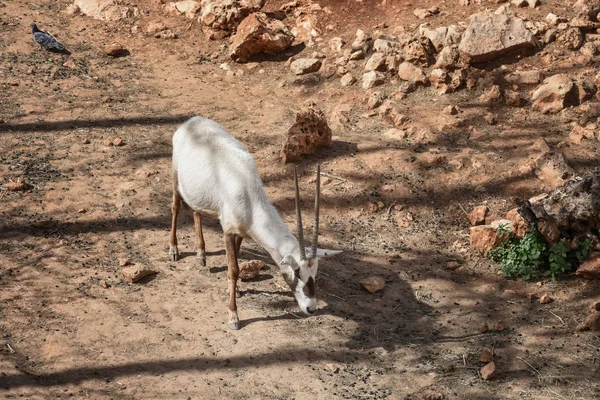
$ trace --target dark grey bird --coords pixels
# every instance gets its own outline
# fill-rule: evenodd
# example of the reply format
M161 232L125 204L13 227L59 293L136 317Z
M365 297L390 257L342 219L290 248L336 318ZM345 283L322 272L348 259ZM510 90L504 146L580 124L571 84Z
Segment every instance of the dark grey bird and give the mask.
M62 44L60 43L51 35L48 32L40 30L35 23L29 24L32 29L33 39L43 48L52 52L64 53L69 54Z

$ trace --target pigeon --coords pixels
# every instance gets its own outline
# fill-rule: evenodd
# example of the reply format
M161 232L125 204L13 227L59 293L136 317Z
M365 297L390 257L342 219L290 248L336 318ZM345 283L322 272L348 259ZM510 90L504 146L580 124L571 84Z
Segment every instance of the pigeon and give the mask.
M54 37L47 32L40 30L35 23L30 24L32 30L33 38L41 47L53 52L64 53L68 53L64 46L57 41Z

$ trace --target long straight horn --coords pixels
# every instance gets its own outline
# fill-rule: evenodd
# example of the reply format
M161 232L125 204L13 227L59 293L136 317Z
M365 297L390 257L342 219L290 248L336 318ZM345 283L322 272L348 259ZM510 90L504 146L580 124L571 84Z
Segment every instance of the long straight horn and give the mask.
M296 220L297 232L297 239L299 243L300 251L300 256L301 260L305 260L306 258L304 243L303 234L302 220L300 206L298 179L296 166L294 166L294 172L295 194Z
M319 216L320 194L320 162L317 165L316 187L315 196L315 209L314 224L314 228L311 249L311 257L316 257L317 253L317 248L319 229Z

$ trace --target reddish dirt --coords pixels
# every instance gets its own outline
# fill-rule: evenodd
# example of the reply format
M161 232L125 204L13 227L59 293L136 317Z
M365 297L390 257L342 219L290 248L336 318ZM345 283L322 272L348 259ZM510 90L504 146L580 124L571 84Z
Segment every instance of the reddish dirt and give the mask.
M387 123L367 115L363 89L340 87L338 78L324 79L313 85L297 81L279 57L239 66L229 62L226 51L227 40L211 42L204 39L196 22L161 15L155 2L136 1L143 13L136 23L141 27L161 19L180 36L175 40L163 40L130 33L133 21L103 22L63 13L70 2L59 0L17 1L1 0L0 15L0 179L3 184L24 176L34 189L23 192L0 191L0 397L36 399L81 398L110 399L595 399L600 398L600 336L591 332L575 333L575 327L588 316L589 303L600 300L598 282L569 278L556 282L508 281L498 274L498 266L468 249L469 222L464 212L484 203L498 217L514 207L512 197L535 195L547 189L532 173L519 169L538 154L530 145L543 136L553 148L565 139L570 129L561 117L542 116L525 108L492 108L499 122L491 127L482 118L489 108L477 102L482 87L442 97L424 88L397 103L412 121L440 132L432 144L422 145L385 138ZM169 263L167 255L170 220L170 138L179 124L197 114L215 119L242 141L254 156L268 194L291 228L294 224L291 166L279 163L280 143L301 103L313 99L330 115L338 105L350 104L349 121L334 128L333 146L298 162L305 215L310 215L316 161L320 161L324 172L321 246L345 250L342 255L322 261L318 281L319 313L304 319L268 254L249 241L243 244L242 259L262 259L270 267L257 280L241 283L239 332L226 329L227 288L224 249L219 222L208 220L205 225L209 267L200 268L193 253L193 218L188 209L180 217L179 243L184 259ZM468 20L467 16L495 3L460 7L456 3L388 1L385 7L372 0L340 2L327 0L322 3L333 11L321 20L325 40L337 35L350 43L357 28L371 30L377 25L417 27L412 9L438 5L443 13L428 20L434 26ZM504 71L488 66L480 72L489 82L511 70L541 65L548 72L586 70L559 48L550 46L535 55L507 60ZM569 163L579 175L598 167L598 142L560 147ZM62 66L68 57L39 50L30 38L29 24L34 21L69 47L76 68ZM138 284L128 284L120 274L119 257L158 271ZM498 377L490 381L481 380L479 356L487 349L494 351ZM565 13L563 2L547 0L538 10L518 10L540 20L549 12ZM357 282L373 274L386 279L386 289L374 295L364 291ZM125 45L131 55L112 59L101 51L113 39ZM546 305L527 299L527 293L549 294L555 301ZM449 103L465 111L455 118L441 112ZM224 62L241 74L231 77L219 66ZM455 259L463 265L454 271L443 267ZM122 147L104 145L117 137L123 140ZM542 64L552 54L554 62Z

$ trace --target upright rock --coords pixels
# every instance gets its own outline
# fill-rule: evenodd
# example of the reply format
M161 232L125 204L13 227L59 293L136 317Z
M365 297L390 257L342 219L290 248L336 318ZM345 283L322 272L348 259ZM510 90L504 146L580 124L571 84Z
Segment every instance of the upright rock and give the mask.
M276 54L290 47L293 41L294 37L284 24L278 20L270 18L264 13L253 13L243 20L238 27L236 34L233 36L230 48L230 55L233 60L237 62L246 62L253 55L262 53L269 54Z
M526 28L525 21L520 18L504 13L495 14L497 13L482 12L472 16L468 27L459 45L459 49L464 58L473 63L485 62L508 53L512 51L527 48L533 48L536 43L534 35Z
M308 103L297 113L295 122L288 132L283 141L281 156L284 163L291 161L297 160L304 154L314 154L319 147L329 147L332 142L332 132L326 121L324 113L313 103Z

